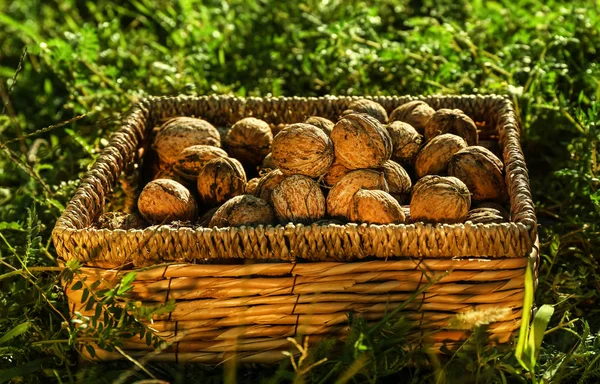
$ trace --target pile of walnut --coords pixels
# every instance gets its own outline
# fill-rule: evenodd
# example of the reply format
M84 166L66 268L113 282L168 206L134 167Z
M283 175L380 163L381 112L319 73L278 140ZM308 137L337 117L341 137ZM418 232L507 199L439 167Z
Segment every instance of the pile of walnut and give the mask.
M400 106L389 115L381 105L373 101L362 99L351 103L336 123L322 117L310 116L302 123L274 126L253 117L244 118L233 125L222 141L219 130L200 118L178 117L165 122L158 130L152 146L158 160L153 166L152 180L146 184L138 199L139 216L110 212L100 218L99 227L113 229L129 229L161 224L225 227L296 223L342 223L346 222L380 224L423 222L430 223L498 223L508 221L507 198L502 162L492 151L478 144L478 128L474 121L459 109L441 109L436 111L423 101L413 101Z

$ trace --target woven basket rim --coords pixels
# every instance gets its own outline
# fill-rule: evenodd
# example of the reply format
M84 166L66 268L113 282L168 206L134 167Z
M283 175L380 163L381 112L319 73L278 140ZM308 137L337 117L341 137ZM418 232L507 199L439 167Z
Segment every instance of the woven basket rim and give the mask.
M305 241L310 243L312 236L323 236L322 232L344 237L345 246L355 241L363 242L370 237L387 236L383 243L401 240L411 236L422 243L411 248L414 256L431 257L501 256L518 257L528 254L537 233L537 226L524 158L519 144L520 130L511 101L505 96L485 95L377 96L265 97L211 96L147 97L133 106L120 129L114 133L109 144L83 179L76 193L57 222L53 232L53 239L60 257L66 260L74 258L91 260L85 241L93 244L90 248L111 252L122 242L131 242L133 249L139 249L149 242L158 241L152 251L164 252L182 242L206 242L196 251L214 258L277 258L283 260L305 258L312 249L303 243L296 249L285 249L282 255L276 250L270 253L262 249L279 243L284 249L292 237L310 239ZM375 225L349 223L344 225L292 224L249 227L207 228L153 226L142 229L115 230L93 228L89 226L102 211L105 197L116 184L119 176L126 164L132 161L151 120L162 113L168 116L186 115L185 111L195 108L222 109L233 116L257 116L274 112L284 119L292 104L315 110L338 109L352 101L365 98L377 101L386 106L399 105L412 100L420 100L437 105L464 105L471 109L486 106L495 108L502 140L507 184L514 221L494 224L427 224L423 223ZM329 250L328 257L316 255L307 259L318 261L347 260L343 257L333 257ZM374 255L378 257L393 257L394 251L382 250ZM233 252L226 247L235 242L241 243L243 249ZM461 237L466 241L482 243L474 246L461 244ZM370 256L355 250L354 256L360 258ZM261 250L260 255L247 253L248 249ZM444 240L450 243L450 250L443 247ZM428 244L436 238L439 244ZM81 251L89 254L80 257Z

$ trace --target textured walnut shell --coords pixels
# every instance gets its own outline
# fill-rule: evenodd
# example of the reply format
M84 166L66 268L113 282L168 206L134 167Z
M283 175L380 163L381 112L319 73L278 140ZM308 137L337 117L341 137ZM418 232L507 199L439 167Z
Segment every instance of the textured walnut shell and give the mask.
M274 220L273 208L268 203L263 200L251 195L240 195L234 197L223 204L214 214L209 224L209 227L234 227L243 226L266 225L271 224Z
M319 177L327 172L334 160L333 144L329 137L320 129L313 125L302 123L287 125L274 139L272 147L272 158L275 165L286 175L299 174L311 177Z
M382 169L384 173L385 179L388 185L389 189L389 193L393 195L405 196L409 195L411 191L412 183L410 177L404 168L399 164L391 160L388 160L383 164Z
M400 204L390 194L380 190L370 190L360 189L354 196L351 202L350 217L350 221L359 223L382 224L403 223L405 220L405 216Z
M174 170L172 166L167 168L158 170L156 174L154 175L153 180L160 179L168 179L173 180L183 185L188 189L192 187L194 183L190 184L190 180L187 179Z
M427 141L439 135L448 133L457 135L465 139L468 145L477 145L478 139L477 127L473 120L462 111L458 109L440 109L432 116L425 127L425 137Z
M506 190L505 181L503 175L503 166L502 161L486 148L478 146L471 146L455 153L450 162L448 169L449 174L462 180L471 192L473 200L503 200L506 196Z
M153 224L162 224L174 221L193 221L196 215L196 203L190 192L181 184L169 179L158 179L150 182L144 187L138 199L138 209L142 216L148 221Z
M416 157L421 147L423 138L412 126L407 123L399 121L395 121L387 126L387 130L392 140L393 148L392 159L404 165L413 165L416 159Z
M169 164L175 162L180 154L185 148L196 145L207 145L220 147L221 143L220 135L217 129L207 121L201 119L188 117L178 117L167 121L162 126L156 135L152 147L157 152L161 162Z
M230 158L215 158L207 163L201 170L198 176L197 183L198 193L203 204L207 206L215 206L223 203L233 197L244 193L247 179L243 166L238 160Z
M270 202L272 201L271 195L276 186L286 177L278 168L274 170L269 172L261 177L255 190L254 195L260 198L265 201Z
M343 177L348 174L351 170L338 163L339 162L335 161L331 167L328 172L324 175L323 180L326 186L333 186Z
M287 125L283 123L278 123L280 124L269 124L270 126L273 137L274 137L286 127Z
M100 216L97 223L97 227L101 229L108 229L113 230L120 229L124 230L137 229L141 229L147 227L148 223L139 215L135 213L115 212L106 212Z
M473 204L473 208L488 208L493 209L499 212L501 216L506 220L504 221L510 221L510 214L507 209L503 206L497 203L486 201L482 201L484 202L476 202Z
M330 120L323 117L315 116L310 116L310 117L306 119L305 123L313 125L319 128L329 136L331 136L330 135L335 124L331 121Z
M246 184L245 189L245 193L248 194L255 195L257 188L261 178L260 177L256 177L249 180L248 181Z
M173 165L174 171L180 176L186 179L195 181L202 168L210 161L216 158L227 158L228 156L224 150L216 147L205 145L195 145L186 148L179 154Z
M426 103L422 101L411 101L400 106L393 110L389 118L390 122L398 121L407 123L413 127L418 132L422 134L428 121L435 112L435 110Z
M432 223L461 223L465 221L471 204L471 199L469 191L464 183L455 177L445 177L429 175L422 178L415 184L410 205L411 221L416 222L422 221Z
M352 199L355 193L362 189L378 189L387 192L389 191L388 185L385 179L384 173L376 170L366 169L351 171L337 183L336 183L330 191L327 197L327 211L330 217L335 218L341 218L348 219Z
M475 208L470 210L466 218L466 222L471 222L474 224L482 223L483 224L502 223L508 221L508 218L504 216L500 210L492 208Z
M318 183L312 179L301 175L293 175L286 178L278 185L274 189L272 195L272 200L276 217L282 223L292 222L295 223L308 223L322 219L326 213L326 205L325 198Z
M331 136L334 145L336 161L342 165L349 169L354 169L375 168L380 167L383 163L391 158L392 148L392 141L386 129L374 118L365 114L352 113L345 116L337 122L333 129Z
M353 113L363 113L373 117L383 124L387 123L388 119L387 113L385 109L382 105L374 101L366 99L362 99L351 102L347 109L342 113L342 116Z
M225 143L231 156L250 166L255 166L260 164L265 156L270 152L273 139L273 135L269 124L262 120L251 117L247 117L240 120L232 126L225 139Z
M272 170L277 168L272 158L272 153L268 153L263 160L260 167L261 169L261 171L266 170Z
M420 178L426 175L434 174L437 175L446 175L450 161L455 153L467 147L466 141L462 138L458 136L450 134L445 134L436 137L429 141L425 147L418 153L415 164L415 170L418 177Z
M411 217L410 209L410 205L408 204L403 204L405 205L401 205L401 207L405 216L405 222L407 223L412 222Z

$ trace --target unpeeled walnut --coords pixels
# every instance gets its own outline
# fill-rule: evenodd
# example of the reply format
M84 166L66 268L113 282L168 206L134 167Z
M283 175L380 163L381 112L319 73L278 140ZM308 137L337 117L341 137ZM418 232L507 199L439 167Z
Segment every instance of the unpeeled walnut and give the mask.
M148 221L153 224L162 224L174 221L193 221L196 215L196 203L190 192L181 184L169 179L158 179L150 182L144 187L138 199L138 209L142 216Z
M173 169L177 174L179 176L195 182L202 168L210 161L216 158L227 158L228 156L224 150L216 147L205 145L195 145L186 148L178 155L173 165Z
M435 137L419 152L416 158L415 167L416 174L420 178L426 175L446 175L450 161L455 153L463 149L467 148L467 142L462 138L452 134L444 134Z
M367 169L356 170L349 173L345 176L337 183L331 189L327 197L327 211L330 217L334 218L349 219L350 214L351 201L355 193L362 189L378 189L387 192L389 191L388 185L385 179L384 173L380 171Z
M310 178L300 175L293 175L282 180L280 184L275 187L272 194L272 200L276 216L281 223L293 222L294 223L309 223L324 218L326 211L326 203L325 198L318 183Z
M99 229L108 229L113 230L120 229L124 230L137 229L143 229L148 225L144 219L139 215L135 213L115 212L106 212L99 217L97 225Z
M389 188L389 193L393 196L398 197L399 200L403 200L410 195L412 184L410 177L404 168L399 164L391 160L388 160L383 164L382 169Z
M411 221L416 222L421 221L431 223L462 223L466 220L471 204L471 199L469 191L464 183L455 177L444 177L432 175L428 175L423 177L415 184L410 204L410 209Z
M260 167L260 172L264 172L270 170L276 169L277 168L272 158L272 153L268 153L263 160Z
M425 127L425 137L428 141L439 135L450 133L464 138L468 145L472 146L478 144L478 136L477 127L473 120L462 111L458 109L440 109L433 114Z
M422 144L422 137L412 126L407 123L399 121L391 122L387 127L387 130L392 140L393 146L392 159L404 165L413 165L415 161Z
M274 220L274 214L271 205L263 200L251 195L239 195L229 200L220 207L214 214L209 224L209 227L236 227L243 226L266 225L271 224Z
M245 194L248 194L255 195L258 185L260 181L260 177L255 177L257 178L253 178L247 181L245 188Z
M415 130L421 134L423 133L426 125L435 111L434 109L430 107L427 103L423 101L415 100L399 106L390 114L390 122L399 121L410 124Z
M278 184L286 177L278 168L267 173L260 178L253 194L267 202L272 202L272 196L273 191Z
M368 115L360 113L351 113L340 119L335 125L331 134L331 139L334 145L336 162L349 169L353 169L376 168L382 166L384 162L391 158L392 150L392 142L389 134L379 121Z
M333 122L326 118L317 116L311 116L304 121L306 122L304 123L313 125L319 128L329 136L331 136L330 135L335 124Z
M195 145L208 145L216 147L220 147L221 143L220 135L218 131L213 125L206 121L201 119L189 117L176 117L165 122L160 128L154 140L152 147L158 154L160 161L165 164L170 164L175 162L179 154L186 148Z
M244 164L251 166L255 166L261 164L265 156L270 152L273 139L273 135L270 127L268 123L262 120L252 117L248 117L240 120L233 125L225 138L225 142L231 156L237 159Z
M353 171L334 161L331 167L328 171L323 177L323 181L325 185L331 187L335 185L339 180L351 171Z
M351 201L350 214L350 220L354 222L374 224L392 224L403 223L405 220L405 215L400 205L395 198L388 193L380 190L366 190L360 189L354 196Z
M471 146L455 153L450 162L448 168L449 175L456 177L463 181L471 191L473 200L479 201L484 200L504 200L506 197L506 187L503 172L503 162L490 151L483 147L477 146Z
M343 112L342 116L353 113L363 113L373 117L383 124L387 123L388 119L387 113L384 107L380 104L372 100L364 99L361 99L351 102L347 109Z
M272 147L272 158L273 162L282 173L286 175L299 174L311 177L319 177L327 172L334 160L334 155L333 144L329 137L320 129L313 125L302 123L287 125L274 139Z
M235 196L243 194L246 186L246 175L243 167L241 163L235 159L229 158L215 158L207 163L201 170L198 176L197 183L197 187L199 195L203 204L207 206L215 206L221 204Z

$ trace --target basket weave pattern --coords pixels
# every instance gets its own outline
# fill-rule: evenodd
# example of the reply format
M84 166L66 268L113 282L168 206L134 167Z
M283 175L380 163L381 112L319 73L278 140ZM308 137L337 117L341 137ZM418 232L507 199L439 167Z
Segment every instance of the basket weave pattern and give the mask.
M156 327L166 339L175 342L169 350L154 357L158 360L201 362L216 362L237 351L242 361L273 361L281 358L280 350L288 348L286 337L300 334L323 335L341 334L346 330L347 314L351 310L371 321L377 321L431 281L441 278L405 307L405 315L418 323L421 331L436 330L428 338L434 347L463 340L469 333L453 327L452 320L458 313L507 309L489 328L496 342L507 342L520 323L525 271L531 258L536 258L536 222L526 167L519 141L519 129L511 102L499 96L372 97L390 112L397 106L415 99L424 100L434 108L459 108L483 126L487 134L497 138L502 151L511 208L511 223L481 224L426 225L421 223L396 225L288 225L211 229L162 226L138 230L110 230L93 228L92 224L103 211L112 190L138 165L142 164L152 129L167 118L177 116L199 116L218 126L229 125L246 116L254 116L275 124L298 122L313 114L335 120L356 97L245 99L223 96L200 97L148 98L133 107L123 124L85 177L54 229L53 239L58 253L63 260L79 259L84 264L83 273L103 281L99 288L114 285L122 266L151 267L138 270L131 298L153 303L175 298L177 305L172 313L156 320ZM80 292L66 289L74 311L81 308ZM143 353L146 347L142 341L130 341L126 348ZM131 205L139 189L128 185ZM103 353L100 358L114 358L111 353Z

